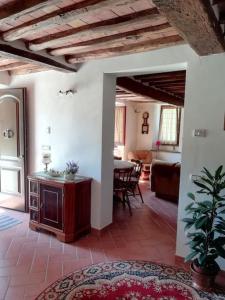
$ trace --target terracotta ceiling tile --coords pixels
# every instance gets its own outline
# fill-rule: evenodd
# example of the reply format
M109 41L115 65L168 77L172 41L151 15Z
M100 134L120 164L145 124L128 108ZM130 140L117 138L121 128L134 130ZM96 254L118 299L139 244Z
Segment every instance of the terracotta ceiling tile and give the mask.
M82 16L81 20L89 24L97 22L101 21L100 20L97 16L98 15L94 16L96 15L88 15L83 17Z
M122 6L124 7L116 7L114 8L113 6L112 10L116 15L120 16L125 15L131 13L135 12L134 11L133 9L127 6Z
M73 27L75 28L80 27L87 24L87 23L79 19L75 19L75 20L69 23L68 24Z
M53 6L49 6L45 8L43 8L43 11L46 13L50 13L54 11L58 10L58 7L54 5Z
M105 20L112 19L117 17L117 13L116 15L112 10L107 9L109 10L102 10L101 13L98 14L99 19L101 20Z

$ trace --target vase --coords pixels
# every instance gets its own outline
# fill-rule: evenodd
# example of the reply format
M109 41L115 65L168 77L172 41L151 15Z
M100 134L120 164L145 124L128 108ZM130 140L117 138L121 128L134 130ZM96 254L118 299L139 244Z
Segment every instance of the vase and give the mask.
M64 175L65 180L70 180L71 181L75 179L75 174L73 173L68 173Z

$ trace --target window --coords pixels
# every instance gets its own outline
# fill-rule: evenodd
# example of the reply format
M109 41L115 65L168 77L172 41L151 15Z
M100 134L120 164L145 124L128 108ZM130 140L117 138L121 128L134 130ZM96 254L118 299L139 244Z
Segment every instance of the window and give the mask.
M180 108L172 106L161 106L160 120L159 133L159 139L162 145L171 145L175 146L179 144L179 140L180 122L180 112L181 114Z
M116 146L119 145L125 145L125 137L126 119L126 107L124 106L117 106L115 109L115 121L114 138L114 142Z

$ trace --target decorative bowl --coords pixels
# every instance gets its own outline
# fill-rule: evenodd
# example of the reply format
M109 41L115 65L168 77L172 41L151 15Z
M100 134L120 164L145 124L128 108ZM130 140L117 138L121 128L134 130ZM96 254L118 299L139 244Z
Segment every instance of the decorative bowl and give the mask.
M58 177L62 176L62 173L59 171L52 169L51 168L48 172L48 175L52 177Z

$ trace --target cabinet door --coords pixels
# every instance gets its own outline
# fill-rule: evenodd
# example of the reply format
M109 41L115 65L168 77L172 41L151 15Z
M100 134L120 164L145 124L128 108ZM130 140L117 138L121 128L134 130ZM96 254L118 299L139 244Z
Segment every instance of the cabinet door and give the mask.
M59 229L63 229L63 189L58 187L51 186L43 184L40 184L40 223Z

